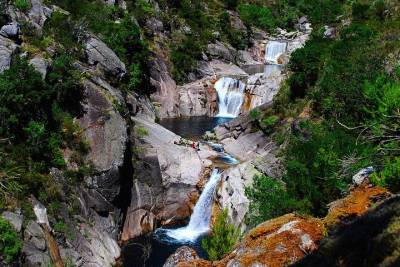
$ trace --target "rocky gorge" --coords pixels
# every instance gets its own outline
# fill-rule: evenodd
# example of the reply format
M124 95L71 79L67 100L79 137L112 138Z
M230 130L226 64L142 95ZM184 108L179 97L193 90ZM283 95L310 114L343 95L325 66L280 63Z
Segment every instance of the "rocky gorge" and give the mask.
M286 171L282 159L283 144L278 142L256 123L253 112L269 112L276 96L290 75L288 67L293 52L305 46L312 33L311 24L304 15L296 21L295 30L277 29L275 35L255 28L249 47L238 49L221 39L209 43L184 83L178 83L174 78L166 42L173 34L159 15L145 17L146 34L152 36L149 81L153 91L144 93L124 89L121 83L131 75L130 66L103 40L104 36L85 29L76 30L82 55L74 60L73 66L81 74L79 82L85 96L81 103L83 113L72 119L77 128L73 135L83 138L89 148L81 158L67 145L61 150L65 168L52 167L48 173L56 183L60 198L57 216L51 215L53 207L41 202L35 194L28 195L33 211L30 215L19 207L2 211L1 217L10 223L22 241L20 259L10 266L118 266L146 266L147 259L158 256L151 246L157 229L174 229L188 224L202 194L216 169L220 170L218 180L208 196L210 211L207 232L211 229L219 212L226 208L229 222L239 229L243 237L231 252L218 261L208 260L184 243L174 252L163 256L163 266L285 266L292 264L306 265L310 262L321 264L324 251L317 251L320 244L322 248L342 241L325 239L326 231L338 234L376 216L395 220L398 215L395 211L397 197L384 188L371 185L367 174L363 176L342 199L332 203L326 216L320 218L291 213L269 220L254 227L246 220L250 203L245 191L252 184L255 176L267 176L279 181ZM60 13L68 17L70 12L41 0L29 0L29 8L23 10L7 3L7 23L0 27L0 73L8 70L16 57L26 59L46 82L49 78L60 44L54 41L40 50L33 49L26 29L33 30L38 37L44 34L46 23ZM205 117L211 121L219 117L230 117L228 121L196 137L182 136L163 126L163 120L189 119L193 117ZM230 27L243 32L246 28L237 12L229 11ZM90 166L90 171L78 182L71 182L68 172L80 170L81 165ZM106 5L126 10L130 1L101 1ZM156 1L145 1L155 9L162 13ZM221 156L229 157L230 162L221 162ZM385 215L379 214L379 207L385 207ZM133 258L128 252L132 249L136 250ZM60 230L59 219L64 222Z

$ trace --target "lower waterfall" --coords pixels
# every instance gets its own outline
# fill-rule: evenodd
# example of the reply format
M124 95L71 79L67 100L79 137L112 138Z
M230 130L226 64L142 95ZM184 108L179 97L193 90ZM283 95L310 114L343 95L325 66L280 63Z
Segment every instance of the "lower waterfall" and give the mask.
M221 78L215 83L214 88L216 89L218 96L218 103L219 113L215 116L222 117L233 118L237 117L240 111L242 104L244 100L244 92L246 85L242 82L238 80L232 78L226 77Z
M215 191L220 180L221 174L219 170L215 168L212 173L201 194L195 206L188 225L184 227L176 229L165 229L161 228L156 230L155 235L168 242L177 242L181 243L194 242L197 238L206 233L210 230L210 223L212 211L212 203L213 205ZM172 240L165 240L167 236L167 238L172 238Z

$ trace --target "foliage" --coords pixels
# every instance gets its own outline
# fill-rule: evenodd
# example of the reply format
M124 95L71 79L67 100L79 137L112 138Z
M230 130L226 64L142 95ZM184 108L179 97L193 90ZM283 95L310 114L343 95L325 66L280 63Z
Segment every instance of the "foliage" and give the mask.
M224 209L217 217L215 224L212 229L211 235L203 239L201 244L203 249L208 253L209 259L213 261L221 259L225 255L230 252L238 240L240 235L240 231L233 224L229 223L228 218L228 210Z
M244 23L251 26L255 26L268 31L272 30L275 26L275 20L271 11L269 8L263 6L251 4L240 4L237 8L240 16Z
M22 246L22 242L19 237L18 235L9 222L2 218L0 218L0 253L3 257L6 263L11 263L14 258L18 255L20 250Z
M319 215L324 215L326 211L326 204L340 197L342 191L346 189L346 185L350 180L351 174L353 174L361 167L366 166L370 163L364 155L369 155L371 151L368 146L362 147L356 145L356 138L339 126L331 126L325 123L314 123L310 121L303 121L299 123L298 130L290 136L289 143L286 154L285 166L287 170L287 174L283 178L287 186L287 190L290 196L298 200L302 200L304 205L300 209L308 213Z
M58 199L60 195L60 187L47 172L50 167L64 168L65 164L61 149L69 146L72 151L87 152L77 128L72 126L72 115L77 116L81 113L80 102L83 96L79 81L79 76L72 64L72 58L66 55L55 57L44 82L41 75L24 59L15 58L9 70L4 71L0 76L0 97L2 104L0 111L0 135L3 139L0 143L0 182L3 186L0 192L0 199L3 206L8 207L17 199L23 200L26 194L34 194L41 201L45 202Z
M141 126L140 127L136 127L136 134L140 137L144 137L149 135L149 133L147 129Z
M7 21L7 16L6 12L7 8L7 0L0 0L0 25L4 25Z
M314 86L318 79L319 71L323 63L322 60L322 56L328 46L329 41L317 35L313 37L310 41L307 41L303 49L299 49L295 50L291 56L291 59L289 63L289 70L294 73L289 77L288 82L290 89L290 95L292 99L299 97L304 97L313 85Z
M255 176L251 187L246 187L245 191L246 195L250 201L249 213L247 215L248 224L254 226L264 221L287 213L295 209L296 203L290 196L286 190L284 185L282 182L267 176L261 175L263 176Z
M395 192L396 192L400 191L400 157L397 157L392 160L388 160L387 162L384 162L384 165L382 169L377 173L373 173L371 176L371 180L373 184L378 185L385 187L388 187Z
M175 79L178 83L182 83L186 80L187 74L190 71L196 66L197 61L201 58L203 46L198 40L199 37L192 34L192 35L185 36L181 42L172 48L171 56L171 60L173 64L173 70L172 72Z
M19 10L25 11L31 8L31 3L27 0L15 0L14 4L16 8L21 9Z

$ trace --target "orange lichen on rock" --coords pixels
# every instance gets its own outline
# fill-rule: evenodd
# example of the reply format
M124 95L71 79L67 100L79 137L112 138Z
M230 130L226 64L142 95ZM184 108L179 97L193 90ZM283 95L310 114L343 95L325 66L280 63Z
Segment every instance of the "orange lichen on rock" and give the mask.
M381 187L377 187L366 184L364 184L352 190L349 195L342 199L340 199L329 204L329 211L327 215L324 220L326 227L330 227L347 219L352 219L361 215L366 212L369 207L374 203L378 201L386 198L390 196L390 193L385 189Z
M194 260L187 261L185 262L181 262L176 265L176 267L211 267L214 265L209 261L201 259L196 259Z
M316 244L322 238L324 229L323 224L319 219L302 217L292 214L288 214L261 224L249 232L231 254L218 262L214 262L214 266L227 266L227 265L252 266L256 264L260 264L271 267L288 265L303 257L308 253L316 249Z

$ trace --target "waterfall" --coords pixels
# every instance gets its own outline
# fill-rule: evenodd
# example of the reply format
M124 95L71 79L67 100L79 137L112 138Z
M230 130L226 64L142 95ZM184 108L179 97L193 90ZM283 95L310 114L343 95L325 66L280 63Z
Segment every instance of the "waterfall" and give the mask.
M218 96L218 104L219 112L216 117L223 117L232 118L237 117L240 111L244 98L244 91L246 87L244 83L238 80L227 77L220 78L215 84L214 87L216 89Z
M210 230L210 223L212 211L212 206L214 198L214 194L217 186L220 180L221 173L215 168L212 173L201 194L195 206L188 225L184 227L176 229L164 229L160 228L155 232L156 236L167 236L177 242L183 243L188 242L195 242L197 238L206 233ZM166 241L171 242L172 240L165 240L165 237L161 237Z
M286 42L270 41L267 44L265 56L265 60L267 63L278 64L278 58L283 54L286 52L287 43Z

